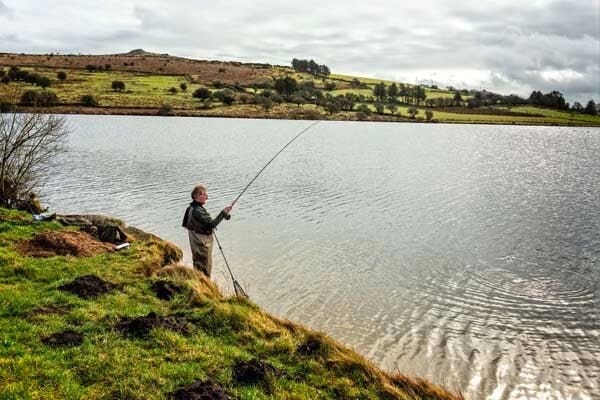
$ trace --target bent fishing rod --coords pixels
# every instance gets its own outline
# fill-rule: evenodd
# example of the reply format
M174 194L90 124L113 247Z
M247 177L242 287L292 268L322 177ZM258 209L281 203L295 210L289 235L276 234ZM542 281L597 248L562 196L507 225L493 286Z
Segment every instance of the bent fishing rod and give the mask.
M232 208L245 192L260 175L286 148L304 133L319 123L321 121L316 121L303 130L295 136L278 151L262 168L252 179L230 205ZM217 242L218 246L226 265L231 277L236 295L236 296L248 299L249 298L233 275L220 243L216 235L213 230L213 234ZM226 214L225 219L229 220L231 216Z
M312 124L303 130L293 138L274 155L263 167L246 186L235 199L231 204L232 208L235 204L244 193L258 177L275 159L280 154L293 142L304 133L319 123L321 121L317 121Z

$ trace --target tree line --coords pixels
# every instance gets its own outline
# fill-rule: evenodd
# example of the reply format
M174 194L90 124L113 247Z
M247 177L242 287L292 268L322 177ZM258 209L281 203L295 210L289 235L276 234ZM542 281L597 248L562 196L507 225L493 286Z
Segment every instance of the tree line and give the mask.
M331 73L329 68L325 64L320 65L313 60L299 59L294 58L291 64L293 69L300 72L307 72L316 75L328 76Z

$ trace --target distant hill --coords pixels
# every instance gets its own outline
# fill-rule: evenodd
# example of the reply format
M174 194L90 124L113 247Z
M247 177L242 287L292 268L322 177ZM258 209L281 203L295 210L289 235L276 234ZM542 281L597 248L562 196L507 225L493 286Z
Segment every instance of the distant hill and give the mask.
M567 125L600 126L600 117L570 110L535 107L523 99L481 91L450 89L330 73L315 73L278 65L232 61L190 59L162 53L151 52L138 48L125 53L97 55L85 54L30 54L0 53L0 105L15 103L2 97L10 93L33 111L94 114L119 114L205 116L246 118L358 120L396 122L438 122L540 125ZM33 91L46 90L45 94L52 92L41 101ZM114 81L124 83L124 89L113 90ZM37 106L48 104L52 109L42 110Z
M161 53L149 52L140 48L141 49L135 49L130 51L126 53L114 54L116 56L150 56L165 57L169 57L171 56L167 53Z

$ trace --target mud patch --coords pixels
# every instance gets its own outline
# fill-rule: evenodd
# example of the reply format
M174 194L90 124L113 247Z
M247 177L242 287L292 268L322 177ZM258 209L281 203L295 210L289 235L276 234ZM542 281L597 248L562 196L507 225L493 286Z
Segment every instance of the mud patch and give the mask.
M110 291L120 286L103 280L95 275L86 275L77 278L71 282L58 287L59 290L66 291L76 295L81 298L87 299L95 297Z
M172 282L165 280L160 280L155 282L150 286L158 298L164 300L170 300L178 294L184 291L184 288Z
M165 328L179 333L185 336L189 336L192 332L191 327L187 319L182 316L166 316L162 317L151 311L147 316L141 317L123 317L119 323L118 322L115 328L127 336L137 338L146 338L153 328Z
M112 245L100 242L89 234L83 232L73 231L48 231L37 233L32 239L19 241L16 245L17 250L22 256L37 257L48 257L69 255L79 257L88 257L112 251Z
M55 315L65 315L69 313L73 308L73 306L69 304L50 304L35 309L30 312L29 315L32 316Z
M171 398L179 400L232 400L236 398L216 383L209 381L196 381L189 385L181 388L172 393Z
M41 340L46 345L54 347L71 347L81 345L83 341L84 335L80 333L76 332L72 330L68 330L56 333L46 337Z
M329 350L329 346L322 341L322 339L317 336L308 336L303 343L298 346L296 350L299 354L307 356L322 355L326 355Z
M281 375L281 372L271 364L261 360L253 359L249 361L241 361L234 365L233 370L233 378L236 383L244 385L264 384L269 382L273 377Z

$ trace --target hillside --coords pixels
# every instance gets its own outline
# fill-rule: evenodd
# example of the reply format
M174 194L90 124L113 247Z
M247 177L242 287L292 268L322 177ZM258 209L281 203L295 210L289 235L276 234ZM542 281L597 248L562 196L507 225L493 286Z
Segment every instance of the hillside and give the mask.
M511 107L496 105L466 107L472 96L464 90L457 100L455 91L413 85L396 82L401 92L397 97L378 97L374 95L380 80L336 74L320 76L294 70L289 67L266 64L194 60L136 49L124 54L100 55L57 55L0 54L0 105L6 110L10 108L7 104L17 101L29 111L67 113L160 115L347 120L398 121L551 125L586 126L600 126L600 117L566 111L525 106ZM275 83L285 77L293 78L295 86L287 92L277 90ZM53 99L35 97L38 91L50 92ZM39 77L46 78L46 84L38 86ZM383 81L388 89L395 82ZM113 87L114 81L121 82L123 86ZM63 80L58 77L58 72L64 73Z
M131 238L131 248L115 252L111 246L72 226L64 226L55 221L33 222L29 214L0 208L0 368L0 399L164 399L429 399L450 400L458 398L425 381L382 371L355 353L322 334L271 316L249 301L221 295L218 288L199 273L175 263L181 256L181 250L157 237L131 227L122 227ZM107 222L104 217L93 216L96 221Z

